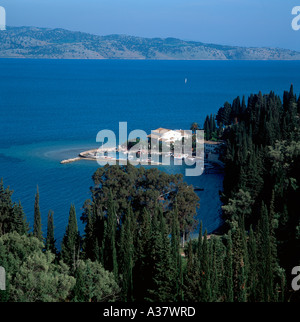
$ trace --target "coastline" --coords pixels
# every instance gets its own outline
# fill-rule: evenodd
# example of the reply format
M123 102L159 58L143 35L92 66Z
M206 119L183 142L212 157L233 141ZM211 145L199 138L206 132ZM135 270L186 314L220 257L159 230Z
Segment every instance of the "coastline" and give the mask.
M141 161L137 161L131 160L128 158L117 158L119 157L113 158L114 157L104 156L100 157L97 155L98 149L91 149L93 150L89 150L81 152L79 154L77 157L63 160L59 163L64 164L66 164L76 162L82 160L86 160L100 162L102 163L107 161L108 162L127 163L129 160L131 164L140 164L141 162ZM162 163L160 162L156 162L152 160L142 160L142 165L143 164L147 165L162 165ZM106 152L109 151L114 151L119 153L122 152L127 154L128 152L116 149L107 149Z
M125 162L127 163L128 161L132 164L153 165L158 165L156 166L165 165L161 162L152 160L150 156L148 159L135 160L131 160L130 156L125 158L105 156L101 156L97 155L99 149L93 149L85 151L79 153L77 157L62 160L60 163L65 164L71 163L83 160L97 161L102 163L106 161L109 162L109 161L122 163ZM175 156L171 153L167 153L166 156L184 160L187 159L198 162L205 162L202 158L193 157L186 155ZM113 151L120 154L121 153L125 155L129 155L130 154L128 150L122 149L111 148L106 150L105 152L109 152ZM161 152L155 154L161 156L162 154ZM148 154L148 150L147 152L143 151Z
M112 151L119 154L119 156L114 157L108 156L98 156L98 149L93 149L84 151L79 153L78 156L67 159L60 161L60 164L68 164L84 160L98 162L100 166L111 163L119 165L126 165L129 163L133 165L155 166L159 166L170 165L169 163L165 164L162 162L158 162L151 159L151 155L148 159L135 160L127 156L130 154L128 150L117 148L106 149L105 152ZM210 174L222 174L224 170L224 163L216 158L205 158L193 157L185 155L177 156L174 157L174 153L169 153L166 155L174 160L177 159L182 159L182 165L192 166L198 163L202 164L203 174L209 175ZM191 164L185 163L185 160L188 160L189 162L193 161L195 163ZM124 155L124 157L120 157L120 153ZM199 187L195 186L195 190L199 189ZM160 151L157 155L162 156Z
M201 211L196 214L196 218L198 222L202 221L210 234L218 235L222 234L224 227L224 223L220 216L220 211L221 203L219 199L219 195L222 190L222 178L224 171L224 164L216 158L206 157L204 159L197 161L203 163L203 174L199 177L190 177L186 179L188 183L193 186L195 193L199 196L201 204ZM119 160L116 154L116 158L108 157L102 157L98 159L96 157L98 149L92 149L80 152L78 151L78 156L63 160L59 163L64 164L72 163L84 160L96 162L100 160L99 166L103 166L111 161L113 164L120 165L126 165L129 163L133 165L151 166L163 166L162 162L155 164L150 162L146 164L141 163L141 162L128 159L128 151L119 147L118 149L114 148L110 148L110 152L120 153L125 157ZM199 231L199 226L191 234L190 238L197 238ZM188 166L185 162L183 157L182 164L183 167ZM214 204L214 207L208 206ZM174 160L173 156L170 157Z

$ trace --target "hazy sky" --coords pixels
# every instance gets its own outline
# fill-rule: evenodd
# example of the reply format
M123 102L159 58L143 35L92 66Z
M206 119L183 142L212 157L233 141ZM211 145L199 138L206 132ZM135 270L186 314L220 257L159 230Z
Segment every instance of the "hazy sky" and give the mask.
M291 11L294 6L300 6L300 0L0 0L0 6L5 7L7 16L7 26L32 26L58 28L87 32L101 35L114 34L124 34L148 37L174 37L189 40L193 40L211 43L247 46L263 46L295 49L300 51L300 31L294 31L291 27L292 17Z

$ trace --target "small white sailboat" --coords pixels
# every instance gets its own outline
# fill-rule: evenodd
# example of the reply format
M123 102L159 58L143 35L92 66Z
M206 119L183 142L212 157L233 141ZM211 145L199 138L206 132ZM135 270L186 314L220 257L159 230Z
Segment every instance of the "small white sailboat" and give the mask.
M188 79L186 77L185 80L185 84L187 84Z

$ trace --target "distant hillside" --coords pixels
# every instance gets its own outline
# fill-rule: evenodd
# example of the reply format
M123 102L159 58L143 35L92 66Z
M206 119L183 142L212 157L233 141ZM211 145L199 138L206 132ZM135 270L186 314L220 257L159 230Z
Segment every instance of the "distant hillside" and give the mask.
M0 31L0 58L37 58L60 59L145 59L168 60L300 60L300 53L291 50L268 48L248 48L242 47L224 46L191 41L185 41L173 38L145 38L121 35L98 36L80 32L74 32L62 29L51 29L31 27L7 27L7 31Z

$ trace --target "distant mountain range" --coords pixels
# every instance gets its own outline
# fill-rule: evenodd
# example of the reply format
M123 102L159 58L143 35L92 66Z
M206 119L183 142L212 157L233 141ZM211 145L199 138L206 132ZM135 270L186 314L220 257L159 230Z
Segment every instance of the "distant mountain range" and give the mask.
M62 59L139 59L168 60L300 60L300 52L285 49L273 48L264 48L227 46L203 43L192 41L186 41L174 38L146 38L123 35L117 35L99 36L86 33L69 31L62 29L54 29L30 27L7 27L7 31L0 31L0 58L29 58Z

